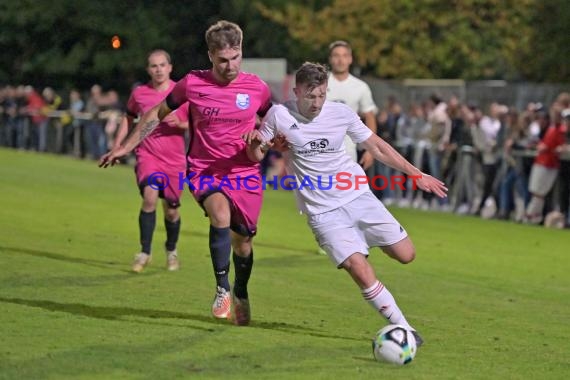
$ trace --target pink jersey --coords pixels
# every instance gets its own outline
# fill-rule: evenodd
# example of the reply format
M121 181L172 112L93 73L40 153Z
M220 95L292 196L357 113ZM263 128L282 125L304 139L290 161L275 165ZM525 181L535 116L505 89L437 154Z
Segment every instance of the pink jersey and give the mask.
M185 146L184 133L183 129L170 125L165 122L161 122L154 130L151 134L142 141L135 151L138 160L155 160L163 164L169 171L176 172L183 172L185 169L185 154L184 150ZM169 87L166 91L159 92L149 83L136 87L132 92L127 104L127 111L129 115L133 117L140 116L165 99L175 85L175 82L170 81ZM180 121L186 121L188 118L187 104L176 113Z
M189 101L191 126L190 148L187 157L190 172L194 172L198 175L226 176L230 178L259 174L259 164L248 159L246 152L246 145L241 136L245 133L255 129L256 123L256 115L263 116L271 106L271 95L269 87L260 78L253 74L241 72L235 80L229 84L224 86L220 85L214 81L211 70L192 71L177 83L167 101L171 109Z

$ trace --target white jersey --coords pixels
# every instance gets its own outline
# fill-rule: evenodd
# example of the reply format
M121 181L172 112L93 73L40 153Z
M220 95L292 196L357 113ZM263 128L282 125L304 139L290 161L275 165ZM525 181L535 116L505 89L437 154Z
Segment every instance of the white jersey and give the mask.
M268 112L260 128L264 141L269 141L278 133L283 134L289 143L289 150L285 156L288 173L296 177L296 197L301 211L309 215L315 215L336 209L350 202L369 190L369 184L356 184L355 176L365 176L363 169L345 153L344 137L348 135L355 144L368 140L372 133L349 107L343 104L325 101L320 114L312 120L308 120L298 113L294 102L289 102L285 105L274 105Z
M335 102L343 103L350 107L354 112L360 115L370 112L376 113L378 109L373 100L371 90L367 83L350 74L349 75L346 80L340 81L335 78L334 75L329 75L327 89L327 100Z
M331 74L328 79L327 94L327 99L331 101L343 103L350 107L355 112L360 115L370 112L377 113L378 109L373 100L370 88L365 82L357 78L351 74L343 81L338 80ZM349 138L345 138L345 144L347 149L347 153L356 161L356 147Z

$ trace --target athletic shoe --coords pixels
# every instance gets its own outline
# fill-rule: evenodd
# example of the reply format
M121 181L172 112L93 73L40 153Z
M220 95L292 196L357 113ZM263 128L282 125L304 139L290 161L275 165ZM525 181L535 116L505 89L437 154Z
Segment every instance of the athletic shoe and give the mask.
M251 318L249 299L241 299L233 295L232 298L234 313L234 323L239 326L244 326L249 325Z
M166 250L167 268L168 271L176 271L178 270L180 265L179 262L176 249L175 249L171 251Z
M424 341L421 337L417 332L418 331L411 331L416 341L416 347L419 347L423 345Z
M136 254L134 261L132 265L132 271L138 273L142 272L147 265L152 261L152 256L143 252Z
M227 319L231 318L231 297L230 292L223 288L219 286L217 286L216 294L214 300L212 307L212 313L215 318L223 319Z

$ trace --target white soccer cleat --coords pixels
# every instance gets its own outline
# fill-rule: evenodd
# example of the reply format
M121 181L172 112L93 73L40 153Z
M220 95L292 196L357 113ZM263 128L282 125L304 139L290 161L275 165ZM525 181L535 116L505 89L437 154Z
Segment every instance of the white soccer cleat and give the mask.
M170 271L175 271L179 270L180 265L177 254L177 250L175 249L171 251L166 250L166 262L167 270Z
M132 271L136 273L138 273L142 272L147 265L152 261L152 256L143 252L136 254L135 257L134 261L132 265Z
M223 288L219 286L217 286L216 294L214 300L212 307L212 313L215 318L222 319L231 319L231 297L230 292Z

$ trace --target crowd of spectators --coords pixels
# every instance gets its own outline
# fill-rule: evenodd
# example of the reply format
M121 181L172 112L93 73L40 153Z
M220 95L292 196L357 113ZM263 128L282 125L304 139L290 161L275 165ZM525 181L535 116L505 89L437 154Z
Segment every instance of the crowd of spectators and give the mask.
M97 159L111 146L123 109L118 93L114 90L104 91L100 85L94 84L87 95L73 89L63 96L50 87L38 89L28 85L0 87L0 145L17 149L66 154L71 154L79 157Z
M492 103L483 108L474 103L464 102L453 96L446 100L434 95L421 104L411 104L406 113L395 98L391 98L378 114L378 134L393 145L403 155L416 166L428 173L444 180L450 189L448 199L438 201L426 194L387 188L376 193L385 204L445 211L534 224L542 224L568 227L568 220L570 176L570 156L568 127L570 122L570 95L562 92L552 104L530 103L523 111L497 103ZM377 165L373 174L381 174L387 177L394 174L391 169Z
M378 134L396 148L407 159L425 172L444 180L450 189L448 199L437 200L428 194L410 190L410 183L405 189L385 187L381 190L372 189L387 206L410 207L426 210L436 210L527 223L569 227L570 175L570 151L569 147L570 97L569 93L561 93L552 104L530 103L523 111L497 103L482 107L468 101L464 102L453 96L445 100L435 94L420 104L411 104L405 111L396 98L392 96L377 114ZM0 146L23 150L72 155L76 157L96 160L111 147L124 110L117 92L113 90L104 91L100 85L94 84L86 95L74 89L63 95L50 88L36 89L31 86L0 86ZM380 176L387 178L398 173L378 163L368 171L369 177ZM277 157L270 155L272 165L281 168Z

